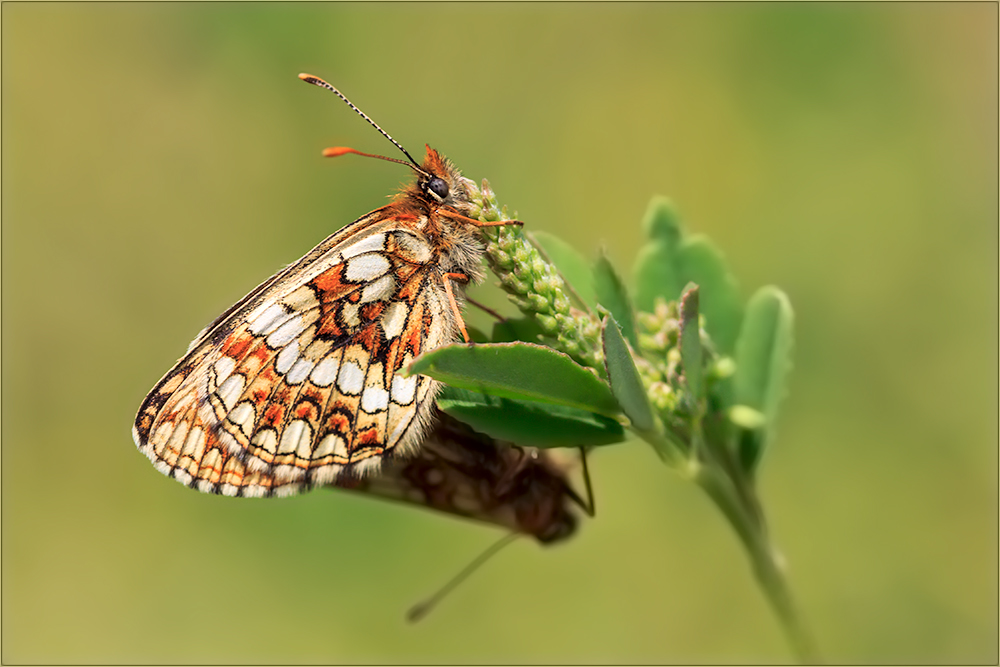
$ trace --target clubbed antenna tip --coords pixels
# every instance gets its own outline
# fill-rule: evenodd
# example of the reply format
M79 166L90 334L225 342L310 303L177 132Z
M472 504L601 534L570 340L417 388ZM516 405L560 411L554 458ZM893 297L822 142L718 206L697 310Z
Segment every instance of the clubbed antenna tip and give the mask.
M302 80L306 82L328 90L334 93L338 96L400 150L420 173L424 173L420 166L404 148L369 117L356 106L345 96L338 89L319 77L305 73L301 73L297 76Z

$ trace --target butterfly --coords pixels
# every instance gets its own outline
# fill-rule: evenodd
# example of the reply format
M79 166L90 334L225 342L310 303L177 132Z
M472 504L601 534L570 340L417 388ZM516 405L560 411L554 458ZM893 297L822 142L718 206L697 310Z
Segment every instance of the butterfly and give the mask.
M503 527L514 533L531 536L544 544L563 541L575 533L577 520L571 508L575 505L588 514L592 513L592 500L584 501L568 483L566 466L545 450L526 449L485 436L443 412L438 411L435 423L416 454L409 458L396 458L386 463L378 475L360 479L338 479L333 486L415 505Z
M422 165L332 85L304 73L301 79L334 92L403 152L408 161L338 147L324 151L327 157L352 153L407 165L417 178L390 202L334 233L300 259L265 281L200 332L183 356L152 389L139 408L133 428L134 443L160 471L199 491L236 496L293 495L315 486L374 475L388 458L414 455L431 424L439 383L428 377L401 373L419 354L468 336L461 315L465 284L482 280L480 228L521 222L484 223L472 218L471 184L452 163L428 146Z

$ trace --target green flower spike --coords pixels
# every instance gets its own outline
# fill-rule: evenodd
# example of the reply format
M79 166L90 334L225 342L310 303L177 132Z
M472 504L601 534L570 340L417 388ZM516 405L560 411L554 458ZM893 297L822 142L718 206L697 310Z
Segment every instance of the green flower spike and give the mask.
M491 269L500 280L500 285L507 293L510 300L525 314L535 318L542 330L545 342L570 356L583 365L603 373L603 357L600 346L600 322L588 314L574 307L567 295L571 292L555 267L547 261L519 226L503 226L484 229L487 240L486 257ZM481 190L472 192L473 201L480 207L479 219L484 222L493 222L510 219L505 208L500 209L488 182L484 179Z

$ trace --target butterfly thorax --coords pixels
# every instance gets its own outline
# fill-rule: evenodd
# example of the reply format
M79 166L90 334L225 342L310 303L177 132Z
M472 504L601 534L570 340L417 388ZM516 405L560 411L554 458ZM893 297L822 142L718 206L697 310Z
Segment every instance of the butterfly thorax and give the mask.
M462 273L475 283L483 277L480 266L483 249L478 230L474 225L448 216L448 211L467 218L473 215L470 193L471 181L463 177L453 163L428 146L426 156L417 180L397 195L391 206L401 218L414 218L416 230L424 235L439 255L438 266L441 273ZM446 191L443 197L437 194Z

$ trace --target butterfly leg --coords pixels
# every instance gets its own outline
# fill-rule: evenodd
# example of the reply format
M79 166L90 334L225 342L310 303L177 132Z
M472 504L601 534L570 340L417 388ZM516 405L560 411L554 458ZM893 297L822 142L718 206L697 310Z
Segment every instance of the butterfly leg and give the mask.
M467 223L477 227L491 227L513 225L523 226L524 222L517 220L510 220L491 222L486 222L467 217L451 210L442 208L438 210L438 213L444 216L458 221Z
M583 508L590 517L596 516L596 507L589 470L587 463L587 449L580 446L581 461L587 496L587 500L586 504L580 503Z
M493 317L500 322L506 321L507 319L494 310L472 299L466 295L465 300L470 304L480 309Z
M447 273L442 275L442 281L451 308L455 316L465 343L471 344L471 340L469 336L460 310L458 305L450 282L454 280L465 283L469 283L469 277L461 273Z

